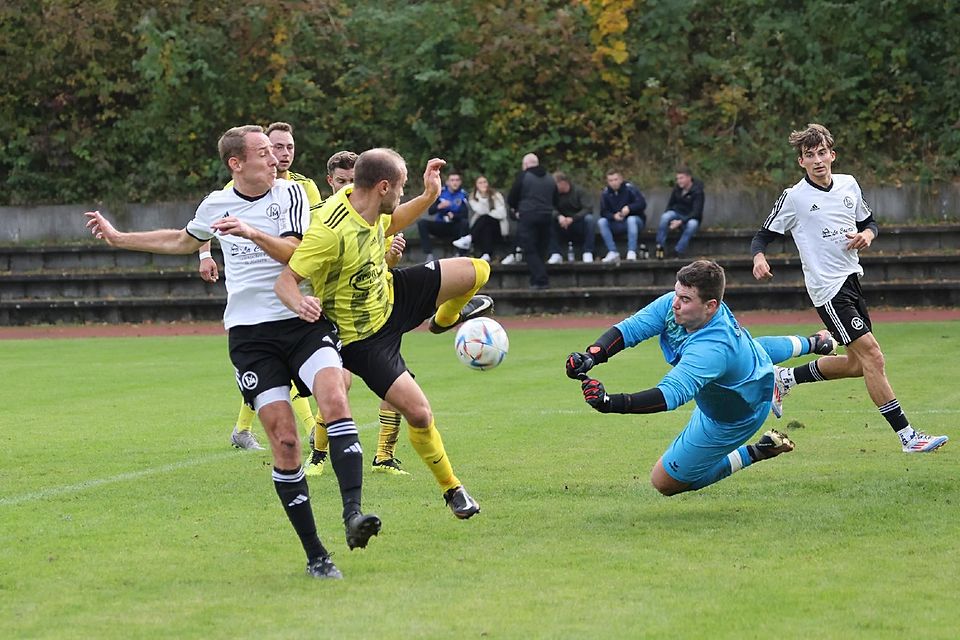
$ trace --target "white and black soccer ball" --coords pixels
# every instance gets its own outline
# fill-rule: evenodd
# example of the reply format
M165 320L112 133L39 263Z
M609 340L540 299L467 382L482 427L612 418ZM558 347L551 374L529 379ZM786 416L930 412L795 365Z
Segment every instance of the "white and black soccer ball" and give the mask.
M493 319L485 317L470 319L463 323L457 331L455 339L455 349L458 357L463 364L474 370L488 370L496 367L502 363L509 350L509 342L507 334L503 327Z

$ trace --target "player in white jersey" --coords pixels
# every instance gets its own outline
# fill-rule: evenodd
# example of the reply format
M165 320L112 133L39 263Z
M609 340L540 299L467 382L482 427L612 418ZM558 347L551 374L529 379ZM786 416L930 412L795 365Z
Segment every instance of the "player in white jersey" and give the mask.
M768 243L790 232L799 251L808 294L827 329L846 349L846 355L826 356L796 368L776 368L775 404L779 404L793 386L803 383L862 376L870 396L884 418L899 436L904 453L935 451L948 441L948 436L930 436L913 428L901 408L886 376L882 351L873 333L866 303L859 284L863 271L859 263L858 251L869 247L879 231L857 181L851 175L832 174L832 163L836 158L833 137L823 125L809 124L805 130L792 132L789 141L798 154L798 162L807 174L796 185L784 191L752 241L753 275L758 280L770 280L773 275L764 253Z
M270 140L256 124L229 129L218 142L221 159L231 171L235 183L232 189L212 192L201 204L184 230L169 229L135 233L120 233L98 212L87 212L87 226L96 237L117 248L171 254L191 254L216 234L223 248L228 298L223 321L229 333L230 355L243 399L256 410L272 445L274 486L307 556L307 574L319 578L342 578L317 535L307 484L300 461L300 445L296 421L290 406L290 380L294 380L301 394L315 393L319 408L327 418L332 463L340 485L347 543L350 548L363 547L380 529L380 519L360 511L362 476L362 452L346 396L336 328L327 320L307 324L284 306L275 295L272 287L299 243L310 221L306 195L299 183L276 179L277 162Z

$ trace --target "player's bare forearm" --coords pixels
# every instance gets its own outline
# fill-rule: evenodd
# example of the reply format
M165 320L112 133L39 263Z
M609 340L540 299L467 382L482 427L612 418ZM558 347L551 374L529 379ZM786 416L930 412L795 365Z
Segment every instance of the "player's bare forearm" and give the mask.
M189 254L197 251L202 242L187 234L185 230L165 229L142 232L120 232L98 211L84 213L87 220L86 226L94 237L104 241L109 245L121 249L161 254Z
M212 229L221 234L242 237L252 241L265 251L273 259L282 264L287 264L300 243L300 239L293 236L282 237L272 236L252 227L232 216L228 216L218 220L211 225Z
M418 219L432 205L436 198L436 195L430 195L426 192L398 206L392 215L390 227L386 231L387 235L395 234L408 226Z
M279 300L288 308L292 311L298 312L303 295L299 288L299 283L304 279L287 266L278 277L275 283L274 290Z

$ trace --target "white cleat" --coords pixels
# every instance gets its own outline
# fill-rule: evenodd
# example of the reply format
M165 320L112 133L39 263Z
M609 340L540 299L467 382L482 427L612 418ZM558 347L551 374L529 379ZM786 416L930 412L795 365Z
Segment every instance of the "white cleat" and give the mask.
M906 453L918 453L931 452L935 451L948 442L948 436L931 436L919 431L915 431L913 437L907 441L903 443L903 451Z
M785 369L774 364L774 371L775 383L771 405L771 409L776 418L781 419L783 410L782 407L783 399L789 394L789 389L782 380L781 372Z

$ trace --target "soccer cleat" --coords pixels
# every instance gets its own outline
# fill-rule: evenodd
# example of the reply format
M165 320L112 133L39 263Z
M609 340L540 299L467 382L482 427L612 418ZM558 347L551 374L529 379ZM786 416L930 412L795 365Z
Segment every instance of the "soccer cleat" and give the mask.
M362 548L366 547L370 538L377 535L381 529L381 522L378 516L371 514L363 514L359 512L355 512L347 517L344 524L345 528L346 541L349 549Z
M465 251L469 251L472 247L472 235L469 234L452 241L452 245L457 248Z
M626 260L629 261L636 261L637 259L637 252L635 251L629 251L628 249L626 256Z
M494 303L493 299L486 295L478 294L473 297L460 311L458 320L451 325L447 326L441 326L436 323L435 316L430 318L429 327L430 332L437 334L445 332L454 327L470 319L487 315L493 311Z
M789 389L781 378L781 372L784 368L774 365L774 369L775 385L771 405L771 409L776 418L781 419L783 410L782 407L783 399L789 394Z
M249 430L239 431L235 425L231 435L231 443L235 448L249 450L266 450L258 441L254 434Z
M946 436L931 436L919 431L914 431L914 436L902 444L904 453L912 453L933 452L946 444L949 438Z
M753 446L755 450L761 457L761 459L769 459L794 450L795 446L788 436L776 430L767 430Z
M811 342L811 353L823 356L834 355L837 349L837 342L832 336L828 330L824 329L812 335L809 338Z
M342 574L332 561L329 555L325 555L308 562L306 566L306 573L313 578L322 579L343 579Z
M582 262L587 263L591 263L594 261L594 257L592 253L593 252L584 252L582 256Z
M464 487L461 485L449 490L443 494L444 499L447 505L458 519L467 519L480 512L480 506L466 491Z
M614 263L618 264L620 261L620 256L618 252L614 251L609 251L601 261L601 262L606 263Z
M327 459L327 451L312 449L310 460L306 466L305 475L312 477L317 477L322 475L325 463Z
M547 260L547 264L554 265L563 263L563 259L560 253L552 253Z
M394 457L380 460L375 456L372 463L372 471L376 473L383 473L391 475L409 475L409 473L401 468L401 461Z

